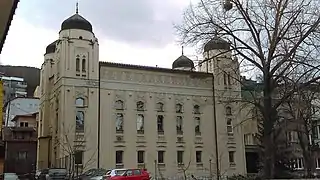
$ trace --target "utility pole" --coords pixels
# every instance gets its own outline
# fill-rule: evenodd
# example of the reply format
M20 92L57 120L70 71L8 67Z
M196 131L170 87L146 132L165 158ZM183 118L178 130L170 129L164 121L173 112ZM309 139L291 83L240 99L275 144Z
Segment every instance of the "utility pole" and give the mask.
M154 174L155 178L154 176L155 180L157 180L157 160L154 160L154 168L155 166L154 172L155 176Z
M212 173L212 159L209 159L209 169L210 175L210 179L213 180Z

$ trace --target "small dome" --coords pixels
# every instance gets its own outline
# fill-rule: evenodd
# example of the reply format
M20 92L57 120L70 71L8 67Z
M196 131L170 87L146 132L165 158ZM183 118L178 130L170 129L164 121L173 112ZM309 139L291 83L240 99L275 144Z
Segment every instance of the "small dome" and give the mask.
M187 57L183 55L182 55L174 61L172 65L172 69L181 68L187 68L194 69L194 62L190 59Z
M57 40L53 42L46 47L46 53L44 54L47 54L54 53L56 48L56 44L58 40Z
M92 32L92 27L91 23L84 18L78 14L74 14L74 15L65 20L61 25L61 30L75 29L79 29L88 31Z
M207 52L211 50L220 49L229 50L230 48L230 43L226 41L221 38L217 37L212 38L209 42L205 44L204 48L204 52Z

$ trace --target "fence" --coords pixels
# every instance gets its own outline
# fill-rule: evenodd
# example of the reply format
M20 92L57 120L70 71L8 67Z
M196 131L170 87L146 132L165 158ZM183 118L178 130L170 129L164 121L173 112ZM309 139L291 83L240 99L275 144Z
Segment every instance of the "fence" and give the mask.
M47 162L43 162L39 161L38 164L38 169L51 168L66 168L70 175L75 176L77 176L81 174L83 169L82 164L75 164L77 163L74 157L75 156L65 156L65 157L57 159L53 162L49 162L49 165Z

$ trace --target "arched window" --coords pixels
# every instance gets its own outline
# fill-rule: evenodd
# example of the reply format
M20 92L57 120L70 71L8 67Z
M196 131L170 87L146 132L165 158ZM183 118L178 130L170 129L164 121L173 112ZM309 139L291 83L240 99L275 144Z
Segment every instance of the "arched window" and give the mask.
M158 102L156 107L158 112L164 112L164 104L162 102Z
M144 111L144 103L142 101L138 101L136 104L137 111Z
M76 58L76 71L79 72L80 72L80 59L78 55Z
M227 121L227 131L228 135L233 134L233 130L232 119L228 118Z
M82 72L86 72L86 61L85 56L83 56L82 63Z
M198 105L194 105L193 112L194 110L194 114L200 114L200 106Z
M76 107L84 107L85 104L84 99L85 98L80 98L82 97L78 98L77 98L75 102Z
M223 74L223 79L224 85L227 85L227 78L228 78L226 73Z
M227 76L227 81L228 85L231 85L231 76L229 72Z
M115 102L115 106L116 110L124 110L124 102L122 100L118 100Z
M182 106L179 102L177 105L176 103L176 113L182 113Z
M227 106L225 110L226 110L226 115L232 115L232 110L230 106Z

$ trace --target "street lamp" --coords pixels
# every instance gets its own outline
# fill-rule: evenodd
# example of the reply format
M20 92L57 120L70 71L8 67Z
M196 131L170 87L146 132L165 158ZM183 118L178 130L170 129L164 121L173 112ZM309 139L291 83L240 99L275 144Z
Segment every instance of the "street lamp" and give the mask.
M223 5L224 10L228 11L232 9L233 5L230 1L231 0L225 0L225 1Z

